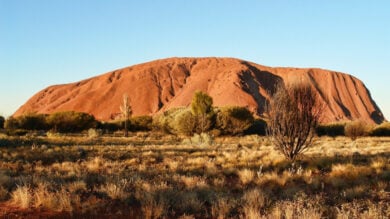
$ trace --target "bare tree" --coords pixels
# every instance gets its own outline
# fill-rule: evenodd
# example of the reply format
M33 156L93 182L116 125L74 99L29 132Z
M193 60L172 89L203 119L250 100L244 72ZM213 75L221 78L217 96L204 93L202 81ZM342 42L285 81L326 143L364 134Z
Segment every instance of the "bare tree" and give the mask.
M283 84L279 84L275 93L272 97L268 106L267 107L267 111L269 118L267 132L272 138L277 150L278 150L287 158L292 161L295 161L296 157L312 145L314 134L315 136L315 128L318 124L323 107L319 103L317 94L309 84L299 83L289 85L283 86Z
M125 119L124 126L124 136L127 137L128 137L128 127L129 117L131 116L132 112L132 110L128 100L128 96L129 95L125 94L123 96L123 101L121 107L120 105L120 110L123 118Z

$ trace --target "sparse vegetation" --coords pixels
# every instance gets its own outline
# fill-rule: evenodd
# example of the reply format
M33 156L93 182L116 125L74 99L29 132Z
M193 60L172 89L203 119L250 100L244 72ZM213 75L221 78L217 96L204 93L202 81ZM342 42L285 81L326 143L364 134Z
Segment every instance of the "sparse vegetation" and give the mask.
M390 217L389 196L390 192L390 139L386 137L364 137L353 140L339 136L344 124L325 124L316 132L328 137L320 137L309 147L305 147L306 153L297 160L282 156L274 146L274 138L256 135L232 136L251 133L261 134L267 126L264 120L253 118L247 109L239 107L213 108L205 117L208 123L200 123L203 114L194 115L190 108L173 109L154 117L145 116L130 118L128 138L121 138L122 121L98 122L91 116L83 113L66 112L49 115L30 114L6 120L6 133L27 134L23 137L0 135L0 217L22 217L28 215L63 217L114 217L137 218L383 218ZM370 131L365 129L364 135L387 135L388 123L377 126ZM42 127L52 130L43 135L35 133ZM301 131L310 131L309 138L313 137L314 125ZM208 132L196 133L206 127Z
M75 112L61 112L50 115L29 113L18 117L9 117L4 122L4 133L13 136L22 136L27 134L42 135L48 130L51 136L69 132L76 133L85 130L94 129L101 134L123 133L124 125L124 120L119 119L110 121L96 121L93 116L85 113ZM262 135L266 135L267 123L264 119L254 118L246 107L214 107L212 115L210 120L206 119L206 126L210 135L215 137L223 135L227 136L236 135L249 135L253 134ZM170 134L191 136L197 133L201 130L200 123L192 113L190 108L183 108L173 108L161 114L153 116L137 116L129 118L127 126L128 130L133 132L142 131L161 131ZM319 124L315 130L318 136L328 136L332 137L345 136L345 127L347 123L331 123L329 124ZM390 136L390 127L388 122L375 126L361 125L366 127L360 135L379 136ZM57 117L63 121L52 122ZM350 122L349 125L364 122Z
M204 147L194 144L183 143L183 139L152 133L145 140L140 133L129 135L128 138L102 136L97 139L81 137L0 137L0 192L1 196L0 217L7 217L33 215L40 216L71 217L178 218L182 217L193 218L388 218L390 214L389 196L390 192L390 150L388 137L363 137L355 140L351 149L352 140L344 137L329 138L321 137L294 165L275 150L269 137L250 136L238 137L221 137L213 139L213 143Z

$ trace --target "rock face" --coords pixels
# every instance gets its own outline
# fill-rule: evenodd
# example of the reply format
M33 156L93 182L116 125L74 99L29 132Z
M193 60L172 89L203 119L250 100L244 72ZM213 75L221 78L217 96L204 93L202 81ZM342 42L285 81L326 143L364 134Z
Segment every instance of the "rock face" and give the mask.
M90 113L100 120L109 120L117 117L120 112L119 108L124 94L128 94L130 103L133 110L133 115L152 115L176 107L189 105L195 91L200 90L208 93L213 99L216 106L245 106L260 117L264 111L264 105L271 96L275 86L280 81L286 83L297 81L305 81L311 83L325 104L323 116L323 122L329 122L359 119L371 123L379 123L385 120L380 110L372 99L368 90L361 81L350 75L326 70L310 68L278 68L268 67L237 59L229 58L169 58L132 66L114 71L75 83L51 86L37 93L15 112L14 117L28 112L49 113L72 110Z

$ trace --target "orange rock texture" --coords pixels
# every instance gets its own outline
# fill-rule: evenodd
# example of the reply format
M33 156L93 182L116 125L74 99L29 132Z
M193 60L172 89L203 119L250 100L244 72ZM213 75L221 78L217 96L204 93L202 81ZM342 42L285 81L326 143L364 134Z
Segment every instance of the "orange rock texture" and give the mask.
M51 86L39 92L32 97L14 113L15 117L29 112L42 113L51 113L59 111L78 111L93 114L98 120L109 120L118 116L123 95L128 94L130 103L133 110L133 115L152 115L175 107L189 106L194 92L198 90L206 92L213 98L215 106L245 106L259 116L263 116L265 104L273 93L275 85L280 81L284 83L300 82L308 82L314 87L324 105L323 122L330 122L359 119L371 123L381 123L384 119L383 115L375 103L366 87L359 79L347 74L315 68L303 68L269 67L242 60L231 58L167 58L120 69L78 82L67 84Z

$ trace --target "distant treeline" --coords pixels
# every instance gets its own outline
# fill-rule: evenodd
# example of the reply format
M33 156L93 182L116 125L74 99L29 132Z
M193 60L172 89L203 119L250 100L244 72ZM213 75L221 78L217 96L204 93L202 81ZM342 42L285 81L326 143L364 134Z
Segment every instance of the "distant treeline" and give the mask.
M160 131L171 134L189 136L197 133L206 132L214 136L229 135L242 135L251 134L266 135L266 121L259 118L254 118L251 112L245 107L234 107L215 107L212 112L202 117L196 116L192 113L190 108L176 108L154 116L137 116L129 118L128 122L130 131ZM31 131L48 131L62 133L79 133L91 129L101 130L102 133L111 133L123 130L124 126L124 120L117 120L106 122L96 120L93 115L81 112L68 111L49 114L43 114L29 113L16 117L9 117L7 120L0 116L0 129L5 129L5 133L9 135L23 135ZM388 122L375 126L366 124L362 122L357 121L353 122L324 124L319 125L316 130L318 136L349 136L353 138L361 136L390 136L390 123Z
M216 136L221 135L230 135L257 134L265 135L265 128L266 123L260 119L255 119L249 110L244 107L223 107L213 109L213 112L209 114L204 118L194 116L189 108L176 108L155 116L136 116L129 118L128 122L130 131L160 131L171 134L184 135L193 135L194 133L209 132ZM67 111L65 112L59 112L51 114L43 114L29 113L16 117L10 117L2 122L0 128L4 128L9 135L22 135L30 131L48 131L62 133L78 133L90 129L99 129L106 133L110 133L123 130L125 121L120 119L106 122L96 120L93 115L81 112Z
M357 120L357 121L344 122L324 124L319 125L316 130L318 136L329 136L333 137L340 136L346 136L350 137L354 139L358 137L365 136L390 136L390 124L388 121L378 125L367 124L362 121Z

